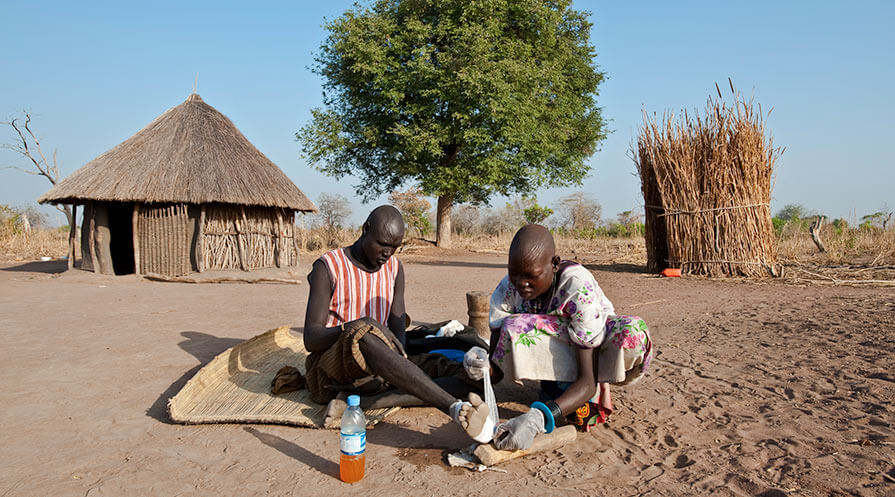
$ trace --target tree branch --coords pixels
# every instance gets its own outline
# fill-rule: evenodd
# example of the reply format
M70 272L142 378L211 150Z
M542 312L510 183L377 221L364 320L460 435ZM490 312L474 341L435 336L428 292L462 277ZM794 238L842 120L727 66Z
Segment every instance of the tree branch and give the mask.
M42 146L36 134L31 130L30 125L32 117L29 112L24 111L24 123L20 124L21 118L15 118L8 122L1 123L13 128L18 136L19 142L14 144L8 143L0 144L0 148L12 150L30 161L38 172L16 166L7 166L0 169L15 169L32 175L45 177L54 187L59 179L59 169L57 159L57 150L53 151L53 161L51 165L42 150ZM75 222L70 207L55 205L56 209L64 213L70 225ZM32 141L39 157L35 157L29 144Z
M33 175L38 176L41 174L33 171L32 171L16 166L5 166L7 167L0 168L1 169L13 169L18 170L25 173Z

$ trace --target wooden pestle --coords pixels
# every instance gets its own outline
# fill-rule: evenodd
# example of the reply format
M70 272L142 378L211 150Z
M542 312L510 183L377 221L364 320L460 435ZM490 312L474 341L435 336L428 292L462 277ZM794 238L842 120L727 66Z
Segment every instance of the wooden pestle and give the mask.
M471 291L466 293L469 320L468 325L476 330L478 335L486 340L490 339L489 313L490 299L490 293L481 291Z
M574 425L568 425L557 428L549 434L541 434L535 437L532 446L526 450L506 451L495 449L492 444L484 444L480 445L475 449L474 454L485 466L490 466L523 456L554 449L566 444L575 442L577 435L577 431Z

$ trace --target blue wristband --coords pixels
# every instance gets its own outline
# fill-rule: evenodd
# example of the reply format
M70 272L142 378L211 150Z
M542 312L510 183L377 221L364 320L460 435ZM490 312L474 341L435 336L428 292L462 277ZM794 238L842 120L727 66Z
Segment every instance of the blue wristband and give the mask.
M550 433L554 430L555 426L555 420L553 414L548 406L541 402L538 401L531 404L531 408L537 409L543 413L545 422L545 426L544 426L546 433Z

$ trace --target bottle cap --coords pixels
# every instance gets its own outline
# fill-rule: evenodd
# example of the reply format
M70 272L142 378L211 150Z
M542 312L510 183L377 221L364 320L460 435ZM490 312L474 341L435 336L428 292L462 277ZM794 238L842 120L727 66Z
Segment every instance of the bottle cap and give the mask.
M347 403L349 407L355 407L359 406L360 401L360 397L357 395L349 395L347 399Z

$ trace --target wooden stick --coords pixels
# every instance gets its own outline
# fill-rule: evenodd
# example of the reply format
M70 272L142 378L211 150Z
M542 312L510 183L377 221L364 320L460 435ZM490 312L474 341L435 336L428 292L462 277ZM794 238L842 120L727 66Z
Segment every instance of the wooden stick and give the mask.
M139 223L140 204L135 202L132 217L132 234L134 258L134 266L135 274L140 275L141 273L141 261L140 252L141 248L140 244Z
M557 448L563 445L574 442L577 436L577 431L575 427L571 425L566 425L555 430L549 434L541 434L535 437L533 444L529 449L513 451L504 451L496 449L490 444L484 444L479 446L475 449L474 453L484 465L489 466L495 465L509 460Z
M285 265L284 255L285 242L283 238L284 233L283 222L283 217L280 209L277 209L277 242L276 261L276 265L279 269Z
M301 285L302 281L298 279L264 277L254 278L228 277L221 277L202 279L197 279L186 277L159 275L155 273L147 273L141 276L146 280L195 284L206 283L224 283L228 282L245 283L259 283L266 282L275 283L296 284Z
M290 251L290 255L294 251L295 256L293 261L289 261L291 262L286 265L294 266L298 266L300 257L300 249L295 222L295 218L296 214L295 211L290 211L290 221L292 232L292 238L293 244L292 251ZM304 239L304 213L302 213L302 219L301 217L302 227L302 234Z
M243 239L241 234L241 230L239 220L240 219L234 218L234 226L237 233L236 237L237 241L239 261L240 267L243 271L247 271L247 267L245 257L245 251Z
M196 249L197 259L197 268L199 273L204 272L205 268L205 232L204 234L205 226L205 219L206 217L205 206L203 203L200 208L200 214L198 230L197 245Z

